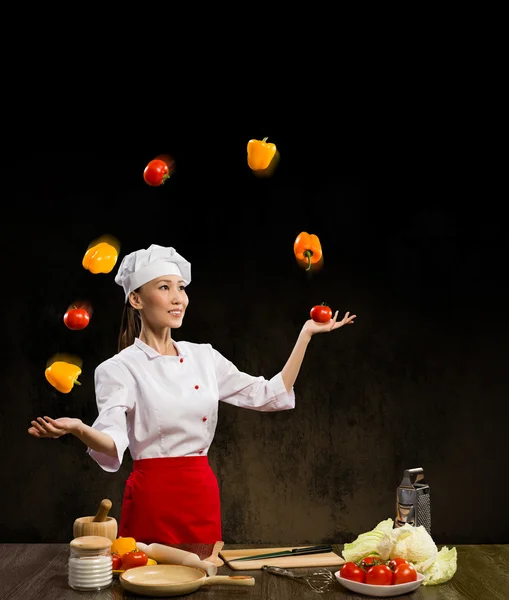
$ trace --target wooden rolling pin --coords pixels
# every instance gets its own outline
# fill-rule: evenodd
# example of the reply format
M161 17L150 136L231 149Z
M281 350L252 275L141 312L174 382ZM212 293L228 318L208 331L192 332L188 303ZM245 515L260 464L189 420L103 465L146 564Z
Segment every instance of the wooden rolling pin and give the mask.
M193 553L166 545L155 543L148 545L137 541L137 548L146 553L148 557L159 563L164 564L182 565L198 567L206 571L209 576L214 576L217 572L217 565L206 561L201 560L197 554Z

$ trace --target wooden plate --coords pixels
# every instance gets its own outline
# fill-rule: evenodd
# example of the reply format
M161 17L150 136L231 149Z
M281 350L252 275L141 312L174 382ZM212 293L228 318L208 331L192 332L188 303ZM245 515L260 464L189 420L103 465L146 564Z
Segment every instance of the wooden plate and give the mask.
M119 582L123 588L135 594L153 597L174 596L182 596L195 591L202 586L225 585L251 586L255 585L255 577L243 575L221 575L207 576L207 572L201 568L182 565L159 564L154 566L143 566L130 569L119 576Z

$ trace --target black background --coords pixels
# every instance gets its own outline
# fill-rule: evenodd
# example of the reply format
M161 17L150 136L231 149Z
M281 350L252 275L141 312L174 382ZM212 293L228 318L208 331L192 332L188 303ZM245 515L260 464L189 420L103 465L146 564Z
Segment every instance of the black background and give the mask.
M431 489L432 533L436 543L508 543L509 523L503 492L507 431L507 230L495 197L467 167L448 160L444 146L385 147L374 162L359 133L355 147L322 129L288 132L232 126L233 134L212 123L200 136L169 136L155 148L106 147L94 152L29 150L3 161L1 248L4 336L0 366L2 414L0 424L4 489L0 503L5 516L1 542L69 541L75 517L94 514L102 498L113 499L112 515L119 519L124 482L131 470L128 452L118 474L104 473L85 453L85 447L73 436L39 441L26 433L32 419L40 415L76 416L91 424L96 414L93 386L93 368L115 352L124 296L112 273L93 275L80 265L89 242L107 233L120 241L120 256L153 243L173 247L193 264L189 307L183 327L174 333L175 339L210 343L245 371L270 377L282 368L312 305L325 301L338 311L358 314L356 325L313 338L296 384L296 410L268 415L221 405L219 425L209 457L221 483L225 543L347 542L395 513L395 493L404 469L422 466ZM47 361L58 352L78 355L83 361L82 385L66 396L55 391L43 377ZM277 145L281 159L271 177L257 178L246 165L246 141L267 136ZM324 251L324 268L310 277L299 268L293 255L293 240L302 230L319 235ZM157 189L143 181L144 166L160 153L174 156L176 167L171 179ZM91 325L80 333L66 329L61 318L68 306L80 298L93 306Z

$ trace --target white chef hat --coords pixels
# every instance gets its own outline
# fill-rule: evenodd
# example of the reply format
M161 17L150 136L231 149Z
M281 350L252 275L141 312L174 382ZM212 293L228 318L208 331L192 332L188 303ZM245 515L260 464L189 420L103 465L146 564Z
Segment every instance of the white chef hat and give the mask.
M167 275L177 275L182 277L185 285L189 284L191 280L191 267L190 263L177 253L173 247L164 247L152 244L148 249L141 249L125 256L120 265L115 280L116 283L123 286L125 294L125 300L127 300L131 291L136 289L155 278Z

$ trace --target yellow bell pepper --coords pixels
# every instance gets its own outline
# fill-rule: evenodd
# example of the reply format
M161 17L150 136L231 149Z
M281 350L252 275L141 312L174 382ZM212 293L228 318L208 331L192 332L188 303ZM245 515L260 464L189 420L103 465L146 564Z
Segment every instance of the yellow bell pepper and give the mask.
M136 540L132 537L120 537L112 542L111 549L111 554L117 554L122 555L126 553L137 549Z
M268 168L276 153L277 149L275 143L267 143L267 136L261 140L251 139L247 145L247 158L249 167L253 170L264 170Z
M82 263L83 267L94 274L111 272L117 261L118 257L118 251L114 246L106 242L100 242L89 247L84 256Z
M63 361L54 361L45 371L45 376L49 383L59 391L66 394L70 392L75 384L78 385L82 385L77 379L82 371L80 367L76 365Z

